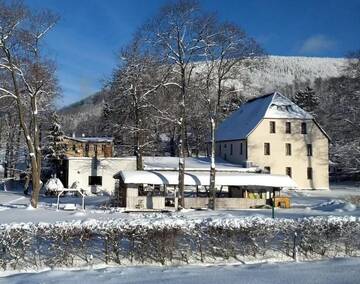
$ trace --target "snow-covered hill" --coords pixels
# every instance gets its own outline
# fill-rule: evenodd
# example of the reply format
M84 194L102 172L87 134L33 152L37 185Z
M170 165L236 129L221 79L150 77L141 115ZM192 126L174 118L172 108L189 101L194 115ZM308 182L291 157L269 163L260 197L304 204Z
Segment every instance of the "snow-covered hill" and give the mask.
M324 79L332 77L336 77L341 75L346 60L342 58L328 58L306 57L294 57L274 56L270 56L265 66L262 70L254 70L251 72L244 72L250 78L250 86L265 90L266 92L280 89L287 85L295 84L293 82L313 82L316 78L320 78Z
M238 81L232 80L227 83L237 89L242 89L249 96L257 96L261 94L277 90L286 94L293 91L292 86L296 83L303 83L308 82L311 84L318 78L327 79L327 78L340 76L346 59L342 58L295 57L290 56L270 56L262 68L258 70L243 70L239 71L242 79L247 82L245 87ZM104 94L100 92L64 108L60 111L63 115L66 124L70 125L69 129L72 131L77 130L78 123L91 120L100 116L104 102Z

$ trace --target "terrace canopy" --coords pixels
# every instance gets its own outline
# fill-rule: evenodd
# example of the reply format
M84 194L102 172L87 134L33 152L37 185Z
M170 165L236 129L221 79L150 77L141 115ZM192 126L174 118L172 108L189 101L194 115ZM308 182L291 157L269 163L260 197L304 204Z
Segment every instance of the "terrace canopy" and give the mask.
M252 173L226 172L217 172L215 181L216 185L231 186L254 186L265 187L288 188L297 188L296 184L289 176L283 175L260 174ZM166 185L178 185L178 171L146 171L124 170L114 175L114 179L121 179L124 184L143 184ZM209 172L198 171L200 172L185 172L184 184L190 186L209 186L210 177L209 176Z

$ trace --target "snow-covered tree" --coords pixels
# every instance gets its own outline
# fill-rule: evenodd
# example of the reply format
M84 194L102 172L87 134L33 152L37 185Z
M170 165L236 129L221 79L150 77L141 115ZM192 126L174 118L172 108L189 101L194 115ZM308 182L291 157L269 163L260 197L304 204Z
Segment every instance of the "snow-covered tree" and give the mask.
M0 1L0 69L1 77L5 79L0 82L0 99L10 99L14 103L20 126L24 136L30 158L31 168L32 188L31 205L37 208L39 193L41 186L41 153L39 119L39 112L48 106L48 102L56 95L56 81L54 77L54 66L51 61L43 56L41 44L44 37L57 21L57 17L48 11L40 11L34 12L29 10L22 2L16 1L5 2Z
M164 5L158 14L145 25L144 29L153 48L157 51L167 64L174 66L172 81L167 81L177 88L177 92L179 97L178 104L179 110L176 118L180 134L179 144L179 183L180 205L184 205L184 186L185 158L188 154L187 132L188 126L187 115L188 107L189 87L193 79L192 75L195 61L200 59L205 48L204 41L208 35L207 31L213 20L213 16L205 13L200 9L198 2L189 0L184 0Z
M128 46L122 50L120 55L121 61L120 65L115 71L113 77L108 84L108 92L111 94L107 102L107 106L102 113L109 123L113 123L112 128L116 134L116 138L120 137L122 146L126 152L134 153L137 159L137 170L143 170L143 151L150 148L156 143L156 139L158 134L154 129L157 123L157 116L161 115L161 111L155 102L159 90L167 85L166 80L169 75L169 69L165 67L157 57L151 54L144 48L145 40L139 33Z
M299 106L305 110L310 113L315 114L315 111L319 104L319 98L316 93L315 90L308 86L303 90L301 90L297 92L294 98L294 102Z
M48 135L46 137L46 144L44 148L44 153L46 158L49 159L53 159L58 160L63 158L66 152L66 146L64 143L64 133L62 130L59 119L59 116L54 112L51 117L51 124L48 131Z
M203 51L204 65L199 75L202 80L202 88L206 104L207 116L209 119L211 143L210 141L211 149L210 154L211 158L210 179L210 190L209 207L215 209L215 198L216 194L215 181L216 170L215 161L215 130L216 126L220 120L223 108L229 107L229 104L223 106L224 98L228 99L227 103L231 103L230 100L241 99L239 95L237 99L235 94L241 91L229 86L229 81L236 80L243 85L245 85L246 77L242 77L240 70L249 69L255 69L262 65L264 52L257 42L246 34L239 26L231 23L222 23L213 18L212 22L207 28L207 33L203 40L205 47Z
M347 57L347 63L344 68L345 74L346 75L351 78L360 79L360 49L349 53Z

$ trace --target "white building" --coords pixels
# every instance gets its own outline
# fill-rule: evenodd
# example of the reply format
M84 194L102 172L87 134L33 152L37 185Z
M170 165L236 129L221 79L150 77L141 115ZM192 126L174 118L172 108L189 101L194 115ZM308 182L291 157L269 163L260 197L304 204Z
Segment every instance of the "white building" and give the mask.
M114 193L115 185L116 180L112 177L121 170L136 170L136 161L135 157L108 158L82 157L67 157L65 161L65 179L64 181L65 187L70 187L75 183L77 183L79 187L89 192L95 192L99 190L103 190L109 193ZM162 171L177 171L178 169L179 157L144 157L144 170L151 171L161 170ZM194 158L190 157L186 159L186 171L209 171L210 167L210 161L208 157L198 158ZM247 168L217 159L217 170L223 172L236 172L240 173L259 172L259 168Z

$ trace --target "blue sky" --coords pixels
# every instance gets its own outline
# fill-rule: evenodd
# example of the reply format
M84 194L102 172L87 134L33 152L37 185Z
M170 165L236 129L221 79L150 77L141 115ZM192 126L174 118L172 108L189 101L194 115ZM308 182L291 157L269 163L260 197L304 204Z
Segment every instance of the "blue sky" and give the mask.
M57 104L61 106L67 105L100 90L104 81L109 78L113 69L117 63L116 55L119 49L129 41L135 29L148 18L155 14L165 0L24 0L33 9L44 8L51 9L60 15L61 20L47 38L47 47L50 54L56 61L58 66L57 74L63 95ZM297 0L202 0L202 5L205 10L216 12L221 19L237 23L258 40L269 54L280 55L296 55L330 57L343 57L347 52L360 48L360 0Z

